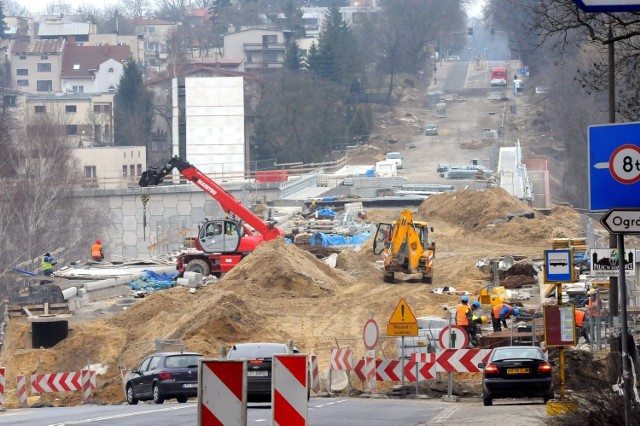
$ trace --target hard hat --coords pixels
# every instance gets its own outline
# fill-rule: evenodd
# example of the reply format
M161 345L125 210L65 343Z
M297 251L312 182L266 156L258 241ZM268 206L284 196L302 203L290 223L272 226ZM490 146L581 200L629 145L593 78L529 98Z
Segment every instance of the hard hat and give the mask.
M101 245L101 240L97 240L96 243L97 244Z
M469 300L468 296L464 295L465 296L462 296L461 300L463 303L467 303Z
M479 317L481 318L481 321L484 325L487 321L487 317L483 315L484 316Z
M46 252L44 256L49 257L50 257L50 253L47 252L47 254Z
M475 309L479 309L481 305L479 301L474 301L472 304L472 305Z
M595 289L591 289L590 291L589 289L589 294L596 294L596 290Z
M518 316L520 312L518 308L514 308L513 311L514 316Z

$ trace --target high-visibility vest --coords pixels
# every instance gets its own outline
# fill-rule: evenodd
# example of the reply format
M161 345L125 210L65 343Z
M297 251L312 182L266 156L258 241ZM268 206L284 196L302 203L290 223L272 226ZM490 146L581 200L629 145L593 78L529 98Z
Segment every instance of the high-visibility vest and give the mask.
M575 316L576 326L581 327L583 326L585 316L585 312L580 310L575 310Z
M464 304L459 304L456 310L456 324L462 326L466 326L470 325L468 316L467 315L470 310L469 306Z
M53 266L50 260L52 258L45 256L42 258L41 264L43 271L53 269ZM47 259L46 261L44 260Z
M94 244L91 249L91 256L101 258L102 256L101 249L101 245L97 244Z
M587 304L589 313L592 317L599 317L599 303L597 299L592 299L590 296Z
M508 318L511 314L512 310L510 306L511 305L506 304L502 304L496 305L492 308L493 318L498 319L499 319L500 315L500 313L504 307L508 307L509 308L509 312L505 315L505 318Z

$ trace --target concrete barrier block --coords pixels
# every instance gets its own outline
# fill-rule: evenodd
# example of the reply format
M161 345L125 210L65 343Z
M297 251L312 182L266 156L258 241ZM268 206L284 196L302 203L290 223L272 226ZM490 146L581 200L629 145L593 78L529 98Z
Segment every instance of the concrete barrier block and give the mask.
M203 277L201 273L194 272L190 271L187 271L183 273L184 278L185 278L195 283L196 284L202 284L203 280Z
M177 282L178 285L183 286L189 286L190 282L191 282L189 279L185 278L177 278L176 282Z

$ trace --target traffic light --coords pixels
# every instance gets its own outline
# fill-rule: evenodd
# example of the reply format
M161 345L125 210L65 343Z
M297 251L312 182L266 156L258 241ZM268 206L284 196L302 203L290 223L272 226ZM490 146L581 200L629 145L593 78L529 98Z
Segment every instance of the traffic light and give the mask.
M468 29L468 35L473 35L473 29L474 28L470 27Z

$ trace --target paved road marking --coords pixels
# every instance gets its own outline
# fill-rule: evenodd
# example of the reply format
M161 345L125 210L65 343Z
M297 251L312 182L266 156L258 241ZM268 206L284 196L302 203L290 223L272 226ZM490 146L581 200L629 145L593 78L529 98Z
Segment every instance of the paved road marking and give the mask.
M456 405L457 406L452 406L440 412L436 417L431 420L428 424L431 424L443 422L447 421L458 409L460 407Z
M57 423L48 426L62 426L67 425L88 423L105 420L135 416L165 411L180 410L182 409L196 407L196 404L185 404L179 406L160 409L151 410L143 411L132 413L125 413L107 416L103 416L79 420L71 421L66 421L63 423Z

